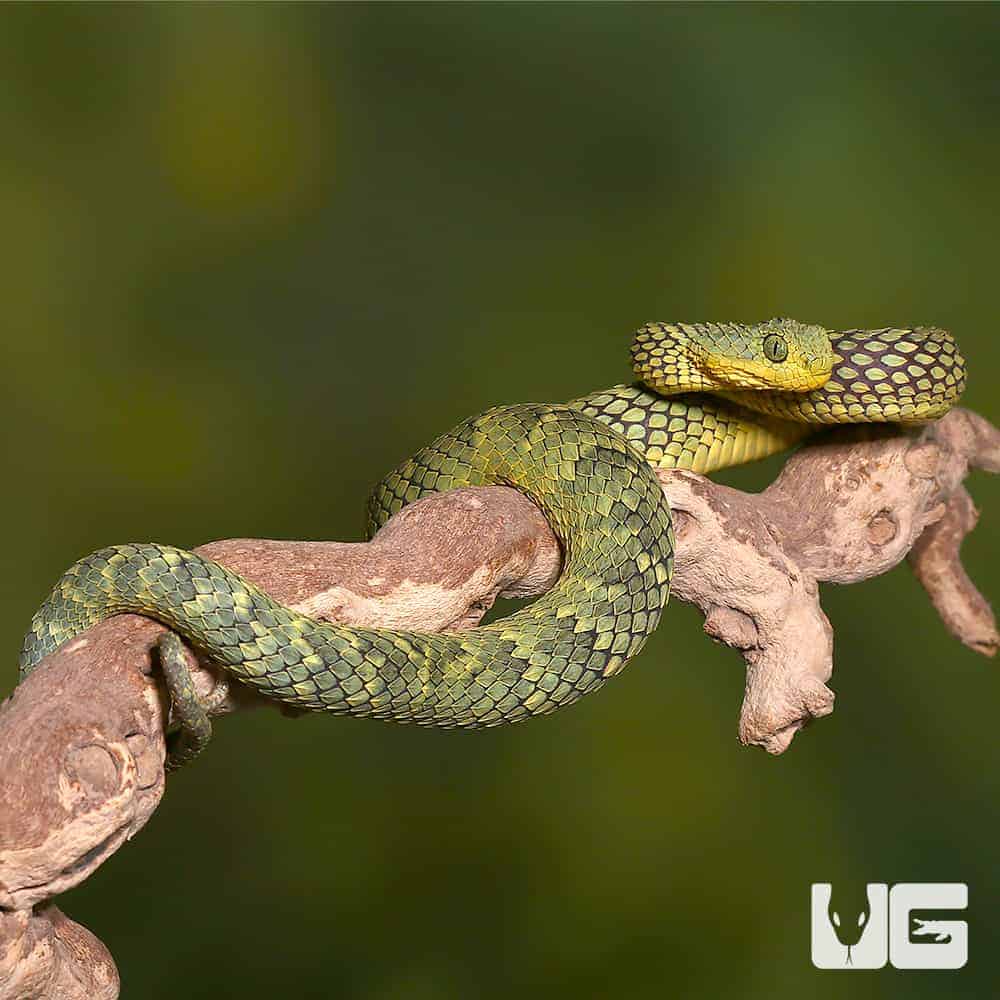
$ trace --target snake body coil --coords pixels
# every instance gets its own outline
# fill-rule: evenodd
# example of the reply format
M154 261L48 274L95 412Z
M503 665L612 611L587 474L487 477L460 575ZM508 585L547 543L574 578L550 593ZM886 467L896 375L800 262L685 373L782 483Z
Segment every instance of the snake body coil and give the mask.
M486 727L552 711L599 687L642 648L667 602L673 553L670 513L652 466L710 471L785 449L825 422L931 419L951 406L964 386L964 363L949 335L939 330L852 331L837 335L784 319L754 326L651 324L639 332L633 352L638 374L649 387L617 386L566 405L500 406L463 423L422 450L379 483L369 503L370 528L377 528L402 506L430 493L462 486L510 485L522 490L541 507L564 549L564 569L553 590L505 620L466 632L433 634L343 626L314 620L277 603L244 579L210 560L170 546L141 544L106 547L71 566L34 617L21 654L21 676L74 635L110 615L134 611L162 621L241 680L273 698L305 709L370 716L444 727Z

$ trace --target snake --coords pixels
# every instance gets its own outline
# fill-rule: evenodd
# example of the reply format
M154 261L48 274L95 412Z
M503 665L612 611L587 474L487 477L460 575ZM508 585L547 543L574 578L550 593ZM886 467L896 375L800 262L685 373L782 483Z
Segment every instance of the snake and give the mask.
M920 423L938 418L956 402L965 386L966 364L951 334L936 327L839 331L782 318L759 323L648 323L636 332L631 349L635 380L562 404L501 405L466 420L403 462L373 489L367 506L369 536L404 506L431 494L462 487L511 486L539 506L562 547L562 572L551 590L506 618L472 629L436 633L364 627L320 620L277 602L249 581L216 562L171 545L141 543L107 546L79 560L64 573L31 621L20 655L20 680L71 638L110 616L138 612L172 629L159 653L182 738L174 747L179 763L197 754L210 736L209 707L199 703L186 670L180 638L235 679L292 708L450 728L486 728L550 713L598 689L638 654L657 625L668 599L675 550L671 514L656 470L685 469L704 474L780 452L835 423Z

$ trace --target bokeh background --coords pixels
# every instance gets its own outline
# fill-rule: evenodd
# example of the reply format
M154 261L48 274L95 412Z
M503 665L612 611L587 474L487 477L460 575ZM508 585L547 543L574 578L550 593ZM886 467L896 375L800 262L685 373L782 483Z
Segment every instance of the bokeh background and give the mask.
M465 416L504 401L561 400L625 379L629 333L647 319L759 319L780 313L837 327L936 323L954 330L973 366L966 403L996 420L1000 354L994 322L1000 201L1000 6L373 5L367 6L6 6L0 13L0 283L3 479L0 626L10 665L0 689L11 689L19 641L34 608L70 561L106 543L147 538L188 545L226 536L357 539L366 490L401 458ZM478 734L449 734L325 717L291 721L263 712L222 721L206 758L176 777L149 827L62 905L111 947L129 997L552 998L785 997L993 996L999 968L997 668L950 639L905 568L875 581L823 593L836 633L836 713L799 735L784 758L740 747L734 734L743 681L739 657L702 636L697 614L676 603L637 663L597 696L542 722ZM971 961L960 973L819 973L809 964L809 884L821 880L969 882ZM978 475L970 485L986 516L967 549L967 566L987 595L1000 598L1000 484ZM778 462L728 474L742 488L766 485Z

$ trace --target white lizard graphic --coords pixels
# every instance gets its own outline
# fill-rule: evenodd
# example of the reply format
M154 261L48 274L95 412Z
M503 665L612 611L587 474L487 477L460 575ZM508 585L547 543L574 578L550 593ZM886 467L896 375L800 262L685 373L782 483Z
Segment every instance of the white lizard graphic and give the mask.
M951 934L946 922L931 920L924 920L914 917L914 922L917 926L910 932L913 935L935 936L935 943L946 943L951 941Z

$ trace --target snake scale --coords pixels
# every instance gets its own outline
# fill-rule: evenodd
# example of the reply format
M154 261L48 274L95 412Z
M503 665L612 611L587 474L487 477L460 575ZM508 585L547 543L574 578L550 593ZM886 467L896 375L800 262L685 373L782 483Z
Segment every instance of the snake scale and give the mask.
M641 650L667 603L673 556L672 518L653 468L684 468L705 473L784 450L827 424L924 421L936 418L954 404L965 386L965 363L950 333L934 328L832 332L783 318L758 324L648 324L637 333L631 350L638 384L616 386L563 405L535 404L499 406L460 424L402 464L374 489L367 509L372 532L406 504L429 494L462 486L512 485L541 507L563 548L563 571L553 590L503 620L470 631L434 634L346 626L310 618L277 603L242 577L196 554L166 545L131 544L106 547L78 561L64 574L31 622L19 660L22 680L43 658L84 629L116 613L137 612L161 621L241 681L270 697L302 709L367 716L444 727L486 727L550 712L598 688ZM161 647L161 657L180 724L197 733L199 708L185 679L178 641Z

